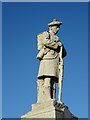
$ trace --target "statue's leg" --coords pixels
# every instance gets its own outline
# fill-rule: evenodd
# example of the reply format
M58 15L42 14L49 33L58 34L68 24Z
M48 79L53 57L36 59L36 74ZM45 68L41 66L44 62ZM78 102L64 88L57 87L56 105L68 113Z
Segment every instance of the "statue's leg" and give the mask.
M44 89L45 101L52 99L51 98L51 78L45 78L44 81Z
M54 79L52 77L51 82L51 97L52 99L56 99L56 83Z
M44 87L43 89L44 81L43 79L38 79L37 82L37 94L38 92L37 99L38 104L39 103L43 102L43 95Z

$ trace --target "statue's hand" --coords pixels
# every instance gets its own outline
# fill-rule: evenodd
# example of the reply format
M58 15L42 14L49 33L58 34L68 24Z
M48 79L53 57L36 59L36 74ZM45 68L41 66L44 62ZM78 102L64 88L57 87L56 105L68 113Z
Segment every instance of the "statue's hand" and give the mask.
M36 57L37 59L41 60L43 58L44 54L44 46L39 52Z

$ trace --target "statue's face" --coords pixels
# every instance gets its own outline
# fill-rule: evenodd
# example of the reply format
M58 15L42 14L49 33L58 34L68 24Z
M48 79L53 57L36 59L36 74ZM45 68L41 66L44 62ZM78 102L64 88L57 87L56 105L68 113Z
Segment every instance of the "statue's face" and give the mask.
M51 30L54 34L57 34L58 30L59 32L60 27L58 26L53 26L52 25Z

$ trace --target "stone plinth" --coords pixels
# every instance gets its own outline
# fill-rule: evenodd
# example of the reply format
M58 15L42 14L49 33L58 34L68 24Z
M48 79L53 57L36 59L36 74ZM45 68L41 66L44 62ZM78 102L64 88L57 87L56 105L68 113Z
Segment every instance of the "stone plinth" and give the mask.
M60 104L53 100L49 100L51 101L47 101L47 103L37 103L32 105L32 111L25 114L26 115L21 116L21 118L55 118L55 120L58 118L70 118L70 120L76 120L76 119L71 113L68 109L68 107L63 104Z

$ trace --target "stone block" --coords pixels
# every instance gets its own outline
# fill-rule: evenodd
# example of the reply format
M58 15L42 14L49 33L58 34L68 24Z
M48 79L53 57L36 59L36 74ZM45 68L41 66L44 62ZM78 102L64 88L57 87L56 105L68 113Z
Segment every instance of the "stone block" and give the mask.
M66 105L58 103L57 102L53 100L49 100L49 101L46 102L48 103L37 103L32 105L32 111L25 114L26 115L21 116L21 118L53 118L54 119L55 117L55 120L59 119L57 118L62 118L59 120L62 120L64 118L69 118L69 120L76 120L75 116L72 114L71 113Z

